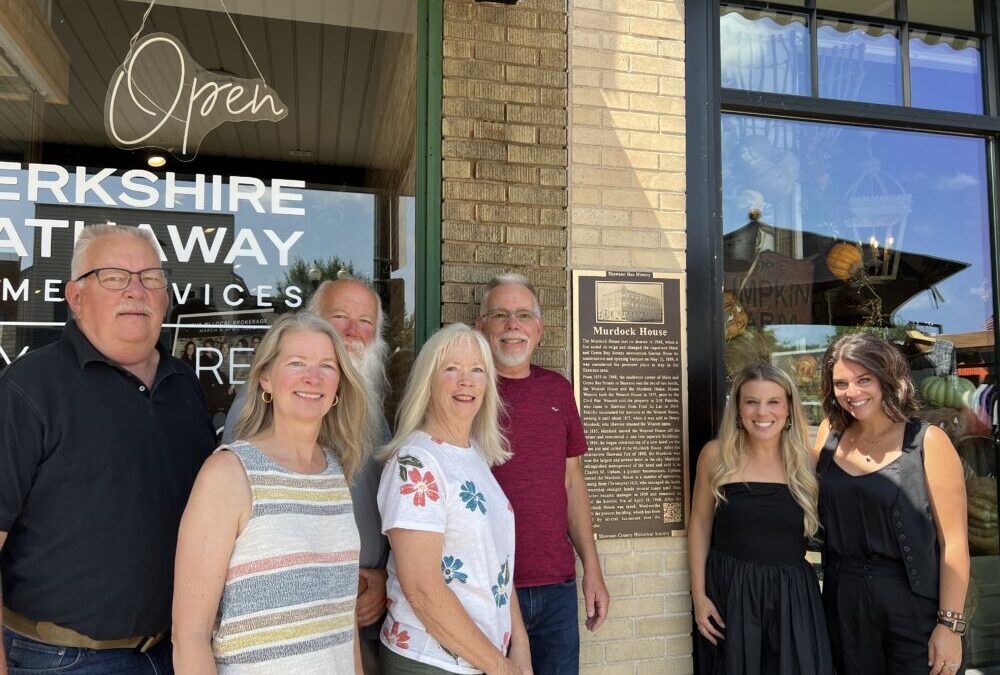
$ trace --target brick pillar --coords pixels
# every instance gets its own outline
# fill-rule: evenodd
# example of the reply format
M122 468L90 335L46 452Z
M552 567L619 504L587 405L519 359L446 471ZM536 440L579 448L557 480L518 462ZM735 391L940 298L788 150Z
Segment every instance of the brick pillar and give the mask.
M570 0L570 223L569 227L570 267L580 269L683 272L686 268L684 42L683 1L675 0ZM612 597L611 616L606 627L583 640L583 673L594 675L680 675L692 672L691 612L685 538L653 537L597 542Z
M512 270L527 274L539 287L547 334L534 359L542 366L569 371L567 268L685 270L684 35L682 0L520 0L516 6L444 0L442 317L445 322L473 321L485 281L498 272ZM693 672L689 582L685 538L652 537L597 542L612 599L609 621L594 635L581 628L582 670L585 675L680 675ZM571 109L567 109L567 64Z
M517 271L529 277L538 286L546 332L533 360L541 365L565 371L567 364L566 226L567 222L567 72L566 0L523 0L513 7L462 0L444 0L442 150L442 282L442 318L445 323L473 321L485 282L498 272Z

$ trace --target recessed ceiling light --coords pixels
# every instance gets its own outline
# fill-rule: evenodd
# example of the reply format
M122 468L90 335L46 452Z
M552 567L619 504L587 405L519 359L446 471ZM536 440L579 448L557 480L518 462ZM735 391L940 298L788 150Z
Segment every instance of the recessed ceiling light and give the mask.
M147 158L147 162L150 167L157 168L163 167L166 163L166 158L161 155L151 155Z

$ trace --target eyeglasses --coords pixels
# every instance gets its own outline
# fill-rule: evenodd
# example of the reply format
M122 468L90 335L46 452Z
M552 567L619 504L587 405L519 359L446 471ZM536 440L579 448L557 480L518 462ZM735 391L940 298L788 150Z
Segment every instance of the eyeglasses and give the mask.
M166 288L168 284L168 270L161 268L149 268L134 272L124 269L107 267L109 268L96 268L78 276L74 281L78 282L91 275L95 276L102 287L109 290L123 290L127 288L133 275L138 276L141 283L147 290L160 290Z
M538 319L537 315L534 311L525 309L520 309L511 311L501 310L493 310L481 315L486 320L497 324L504 323L512 318L521 324L524 324Z

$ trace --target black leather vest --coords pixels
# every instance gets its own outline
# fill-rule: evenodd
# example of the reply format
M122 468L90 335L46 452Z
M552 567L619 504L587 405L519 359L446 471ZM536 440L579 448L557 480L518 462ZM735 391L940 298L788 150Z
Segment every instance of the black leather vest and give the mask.
M900 463L900 491L891 511L892 521L901 561L905 566L911 590L917 595L937 600L939 592L939 550L925 475L923 442L928 423L912 417L907 423L903 438L902 456L896 461ZM821 491L823 476L833 459L839 440L839 435L831 431L821 452L816 469Z

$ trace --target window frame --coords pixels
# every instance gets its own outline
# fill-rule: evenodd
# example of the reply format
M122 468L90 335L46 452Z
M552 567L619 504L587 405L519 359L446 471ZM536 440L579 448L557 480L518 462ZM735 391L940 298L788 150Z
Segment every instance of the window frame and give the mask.
M819 98L819 73L818 30L820 21L826 19L853 22L894 29L898 32L901 67L902 102L901 106L887 105L883 107L895 109L911 107L911 83L909 49L909 36L912 31L925 31L936 34L980 40L984 81L996 81L986 75L985 67L988 57L982 49L996 34L995 29L988 32L950 28L907 21L907 0L897 0L896 18L891 19L817 8L815 0L805 0L805 6L755 0L717 0L707 4L714 4L717 17L723 5L733 8L784 13L804 18L809 34L809 45L811 81L811 92L809 97L780 94L769 95L798 99L802 98L816 101L854 103L835 99ZM974 0L980 26L992 26L991 17L986 16L989 4ZM988 88L984 86L983 95L984 115L996 115L995 97L988 97ZM758 93L747 90L722 89L723 92ZM857 103L861 105L880 105L874 104Z
M417 210L415 226L416 297L415 308L415 354L441 324L441 261L442 235L441 212L441 185L442 181L441 154L443 30L443 0L419 0L417 46L417 97L416 182Z
M713 0L703 3L685 2L685 21L688 49L685 70L687 93L687 174L705 180L689 180L687 200L688 226L687 304L702 309L688 315L688 339L690 345L705 345L688 351L689 369L698 376L688 377L688 397L708 404L690 407L688 460L695 466L702 447L714 437L719 427L726 394L724 325L722 301L723 273L722 250L722 113L732 113L890 129L976 136L986 140L990 255L994 316L1000 315L1000 235L997 218L1000 207L1000 121L998 114L998 79L1000 71L1000 17L990 2L975 1L979 25L989 32L970 32L905 22L906 0L897 0L897 19L893 21L816 9L816 0L806 0L805 7L781 3L750 0ZM936 110L818 98L816 46L817 15L889 25L904 24L918 30L980 38L984 94L982 115ZM808 97L721 88L719 9L724 5L808 15L813 75L812 95ZM909 101L908 32L900 32L904 73L904 101ZM994 363L1000 368L1000 342L997 321L994 326ZM1000 428L993 428L994 438L1000 440Z

